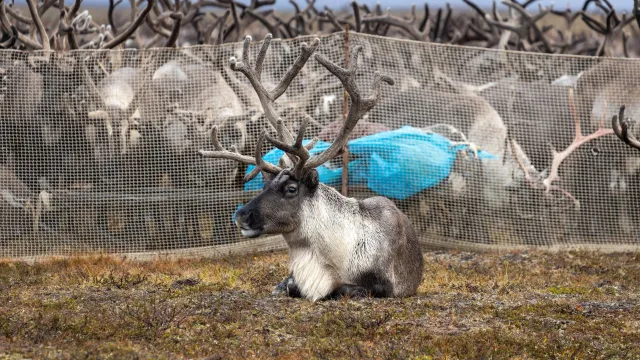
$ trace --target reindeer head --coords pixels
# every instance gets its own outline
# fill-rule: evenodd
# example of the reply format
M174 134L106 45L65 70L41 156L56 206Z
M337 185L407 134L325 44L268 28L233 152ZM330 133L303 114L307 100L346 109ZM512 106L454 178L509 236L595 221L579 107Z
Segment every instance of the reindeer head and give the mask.
M262 234L283 234L293 232L301 223L300 210L303 203L313 197L319 185L319 177L315 168L338 155L346 144L351 133L360 119L373 107L380 97L381 82L393 85L395 80L376 72L374 80L374 93L364 98L355 81L358 59L362 48L358 46L354 47L350 58L351 64L348 69L340 67L319 54L315 54L315 59L324 67L341 81L351 100L348 115L334 142L323 152L311 158L309 151L316 144L317 138L303 146L303 139L307 126L312 120L310 116L305 117L295 139L275 110L274 102L282 95L319 45L320 40L316 37L310 46L303 42L300 54L278 85L271 92L265 89L260 79L263 62L272 37L270 33L265 39L256 61L255 69L249 66L249 49L251 37L245 37L242 61L231 58L230 65L233 70L241 72L249 79L261 102L266 117L278 135L273 138L266 129L262 131L256 146L254 157L242 155L234 147L230 151L224 149L217 138L218 128L214 127L212 133L212 140L215 150L211 151L200 150L201 155L206 157L230 159L256 167L243 179L246 183L261 173L264 180L264 188L258 195L236 212L236 223L246 237L256 237ZM278 166L265 162L262 158L262 148L265 139L285 153Z
M640 141L636 138L634 134L628 118L625 118L624 114L626 106L622 105L619 109L619 114L612 117L612 126L613 130L617 137L631 147L640 150Z
M318 173L314 170L310 171L303 179L299 179L288 169L284 169L277 175L268 175L265 179L265 183L263 191L236 212L236 225L240 228L242 235L250 238L259 236L263 234L284 234L292 232L299 228L301 223L301 207L304 200L312 196L319 184Z

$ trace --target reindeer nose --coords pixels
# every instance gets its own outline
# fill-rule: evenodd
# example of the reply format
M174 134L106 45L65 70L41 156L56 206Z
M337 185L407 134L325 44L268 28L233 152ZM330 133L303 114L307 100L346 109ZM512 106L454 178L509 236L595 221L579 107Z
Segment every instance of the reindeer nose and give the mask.
M264 226L264 220L260 213L259 207L254 203L247 203L235 212L235 216L236 220L236 224L240 229L245 230L253 230L262 229Z
M243 224L247 225L247 221L249 217L249 213L251 213L244 207L240 207L235 213L235 223L237 227L242 228L243 226L242 227Z
M238 205L232 216L232 220L234 224L235 223L237 227L241 227L241 224L246 222L246 208L243 212L244 207L245 209L245 204L238 204Z

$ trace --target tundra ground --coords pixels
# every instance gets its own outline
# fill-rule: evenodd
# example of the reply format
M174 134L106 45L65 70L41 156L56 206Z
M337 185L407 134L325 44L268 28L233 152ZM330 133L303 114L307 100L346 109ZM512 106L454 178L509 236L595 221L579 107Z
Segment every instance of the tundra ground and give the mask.
M417 296L404 299L327 301L314 304L307 301L271 296L272 289L287 273L287 256L283 253L222 259L136 262L108 257L56 260L31 265L13 262L0 262L0 358L205 358L214 359L280 358L293 359L320 358L453 358L457 359L488 358L640 358L640 263L640 254L621 254L518 252L503 254L480 254L438 251L425 253L424 279Z

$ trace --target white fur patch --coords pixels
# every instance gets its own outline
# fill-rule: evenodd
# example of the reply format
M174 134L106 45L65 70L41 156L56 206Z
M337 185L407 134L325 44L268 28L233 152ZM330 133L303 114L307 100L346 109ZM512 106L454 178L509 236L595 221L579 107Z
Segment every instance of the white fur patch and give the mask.
M249 230L241 229L241 232L243 236L248 237L254 236L258 235L259 232L255 230Z
M290 256L291 260L290 265L290 269L294 276L295 281L304 297L313 301L317 301L321 299L332 292L336 282L334 278L321 257L317 256L311 249L299 249L292 251Z
M380 266L380 257L389 254L388 244L379 225L370 219L362 216L357 200L343 197L335 190L321 184L313 197L303 203L301 213L302 224L298 232L286 236L291 249L291 269L296 283L305 297L314 301L330 294L336 286L342 283L354 283L359 275Z

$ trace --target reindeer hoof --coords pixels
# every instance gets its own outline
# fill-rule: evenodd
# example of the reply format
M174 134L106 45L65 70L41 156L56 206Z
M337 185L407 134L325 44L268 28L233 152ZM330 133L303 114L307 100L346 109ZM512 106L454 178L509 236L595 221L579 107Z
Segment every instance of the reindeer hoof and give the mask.
M294 285L293 276L289 276L286 278L280 283L276 286L272 292L272 295L276 296L281 295L288 295L289 293L288 289L290 285Z
M287 292L286 284L287 283L283 282L277 285L272 292L272 295L276 296L286 294Z

